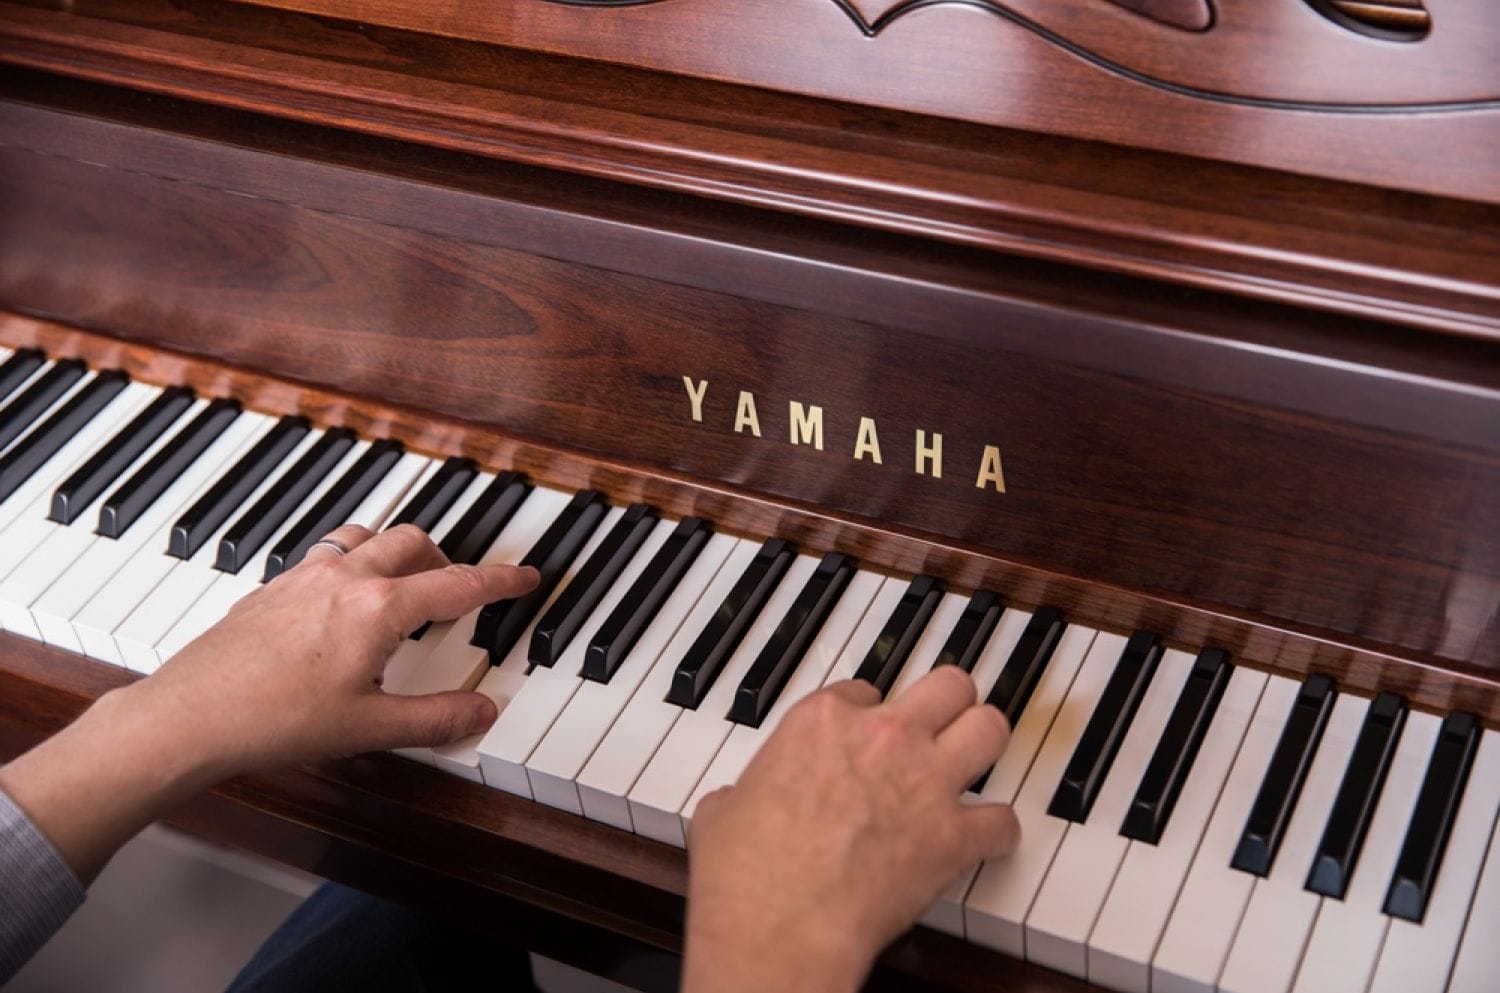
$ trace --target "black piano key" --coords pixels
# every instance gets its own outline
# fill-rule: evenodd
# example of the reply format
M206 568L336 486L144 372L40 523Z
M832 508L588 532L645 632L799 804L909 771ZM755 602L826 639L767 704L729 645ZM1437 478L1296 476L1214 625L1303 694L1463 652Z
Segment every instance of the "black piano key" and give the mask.
M956 665L971 673L999 620L1005 606L997 594L987 590L979 590L972 595L948 639L934 662L934 668L944 665Z
M783 539L770 539L764 543L705 627L690 647L674 673L666 701L688 709L695 709L701 702L795 558L795 549Z
M478 564L533 489L532 485L519 473L507 470L498 474L460 518L439 543L439 548L452 563Z
M99 533L108 538L118 538L169 488L240 416L240 403L221 396L210 402L191 420L112 493L99 510Z
M423 486L389 522L387 528L411 523L429 534L478 474L475 465L470 459L455 456L448 458Z
M639 549L659 519L655 508L638 503L630 505L569 584L537 623L529 646L528 659L532 665L553 666L557 660Z
M1057 608L1042 606L1033 614L986 699L987 704L994 706L1005 714L1012 728L1018 723L1066 627L1066 623Z
M1056 608L1042 606L1034 612L985 701L1005 714L1011 728L1016 727L1066 627L1066 623ZM980 793L987 782L991 772L987 772L968 788L970 792Z
M168 554L181 559L191 558L289 454L293 451L311 428L304 417L287 415L283 417L201 497L174 522L169 537Z
M230 398L216 398L154 454L141 468L112 493L101 508L97 533L107 538L120 538L154 503L223 433L240 416L240 405Z
M33 375L45 361L45 357L40 350L27 348L15 351L0 366L0 402L8 397Z
M86 367L79 359L65 359L57 362L32 382L0 410L0 449L3 449L41 418L46 411L84 375Z
M1125 837L1154 845L1159 842L1204 739L1207 734L1233 671L1227 653L1218 649L1205 649L1199 653L1128 810L1120 832Z
M662 606L676 589L682 577L693 564L712 534L712 528L700 518L688 517L681 521L611 614L596 631L586 651L581 676L595 681L608 682Z
M513 471L504 471L496 476L438 544L440 549L453 563L477 564L533 489L523 476ZM410 633L409 639L420 640L431 626L426 622Z
M568 567L590 538L607 511L602 495L592 490L584 490L577 493L519 564L535 567L541 576L538 587L530 593L515 599L496 601L481 609L470 644L488 650L492 666L500 664L562 580Z
M862 661L854 677L868 682L876 688L882 698L886 696L944 593L944 587L941 581L929 576L917 576L910 584L891 616Z
M20 485L58 452L91 420L96 416L124 389L128 380L124 373L112 370L101 373L67 400L40 424L0 457L0 501L8 498Z
M335 428L327 431L261 495L260 499L237 519L220 540L215 568L230 573L238 573L345 456L355 441L353 433L346 428Z
M404 449L400 442L390 439L373 441L354 463L281 538L268 556L262 580L268 582L299 563L311 546L331 531L347 522L350 516L378 485L402 457Z
M1368 710L1354 747L1306 882L1307 890L1343 900L1397 746L1407 713L1405 701L1394 693L1379 694Z
M785 685L853 577L856 565L850 557L837 553L830 553L824 556L736 690L728 716L730 721L758 728L776 701Z
M1334 703L1336 692L1333 681L1325 675L1309 676L1301 687L1253 805L1231 863L1232 867L1263 877L1269 873L1296 804Z
M1385 900L1384 909L1386 914L1421 924L1436 881L1483 731L1480 721L1472 714L1457 712L1445 719L1433 751Z
M172 386L165 389L124 427L116 433L58 486L52 495L48 519L68 526L148 448L159 439L194 401L194 391L184 386Z
M1086 820L1157 667L1163 648L1156 636L1148 632L1136 632L1129 640L1094 710L1048 808L1049 815L1081 823Z

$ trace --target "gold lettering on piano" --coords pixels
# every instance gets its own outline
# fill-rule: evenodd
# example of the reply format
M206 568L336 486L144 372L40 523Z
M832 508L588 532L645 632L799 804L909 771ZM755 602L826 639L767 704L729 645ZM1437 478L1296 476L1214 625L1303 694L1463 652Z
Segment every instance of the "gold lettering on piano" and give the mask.
M993 485L996 492L1005 493L1005 485L1003 469L999 448L993 445L985 445L977 480L975 486L982 489L988 484Z
M789 401L790 440L792 445L803 444L810 444L817 450L822 451L824 446L823 421L823 407L815 405L808 407L797 401Z
M692 420L701 423L703 419L702 407L708 384L707 380L700 380L695 384L689 376L683 376L683 382L687 391L692 410Z
M926 432L921 429L917 429L915 447L915 472L919 475L926 474L923 464L930 464L932 478L942 478L942 434L934 432L929 443Z
M735 433L743 433L747 427L754 437L761 438L761 432L753 394L750 391L740 391L735 424Z
M825 451L825 407L802 400L788 399L787 404L787 439L792 446L806 446L820 452ZM914 430L913 470L916 475L942 479L944 466L944 437L942 433L919 428ZM884 465L881 442L875 417L859 416L851 454L852 460ZM1006 483L1000 447L996 445L983 445L974 484L977 489L1006 493ZM762 428L756 397L752 391L739 389L735 405L733 432L762 438ZM704 424L709 381L684 375L681 379L688 401L691 421ZM782 429L774 422L778 412L774 407L769 410L773 437ZM712 413L721 419L727 415L726 404L719 402ZM960 476L973 465L960 457ZM848 423L835 415L834 425Z
M874 464L883 464L875 421L868 417L861 417L853 454L854 460L862 460L866 454L871 456Z

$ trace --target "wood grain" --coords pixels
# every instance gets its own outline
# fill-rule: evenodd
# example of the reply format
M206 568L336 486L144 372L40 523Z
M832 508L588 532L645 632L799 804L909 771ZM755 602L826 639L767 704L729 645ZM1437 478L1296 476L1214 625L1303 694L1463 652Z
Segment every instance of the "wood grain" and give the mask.
M1180 112L1128 92L1095 93L1063 85L1033 86L1040 99L1074 93L1090 125L1055 138L1063 114L1038 102L1034 129L981 127L945 118L940 104L920 116L570 58L209 0L83 0L62 13L0 2L0 61L415 143L781 211L1218 289L1470 333L1497 334L1493 270L1477 263L1493 250L1464 250L1493 231L1500 190L1489 152L1499 141L1486 113L1378 117L1304 113L1240 120ZM924 57L894 79L917 78L940 65ZM1151 125L1154 141L1115 131L1133 121ZM1345 180L1319 184L1293 173ZM1049 70L1077 72L1069 59ZM1130 113L1088 111L1117 105Z

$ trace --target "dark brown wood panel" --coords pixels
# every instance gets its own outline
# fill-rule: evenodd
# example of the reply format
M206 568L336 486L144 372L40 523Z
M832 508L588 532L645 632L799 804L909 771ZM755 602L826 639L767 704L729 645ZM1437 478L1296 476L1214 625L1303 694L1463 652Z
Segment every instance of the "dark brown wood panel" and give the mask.
M980 255L944 257L945 274L906 265L913 244L783 225L773 253L681 236L666 200L652 222L525 208L504 197L156 133L157 152L133 165L110 165L106 142L87 160L25 150L37 118L15 115L0 152L0 196L14 206L0 222L0 304L309 383L503 429L508 434L785 503L835 509L854 521L1077 579L1490 675L1500 663L1495 602L1499 595L1500 363L1493 348L1455 339L1409 340L1368 322L1337 321L1180 291L1163 300L1160 288ZM826 449L787 442L791 400L825 408ZM917 429L944 434L944 478L913 472ZM860 417L877 422L885 464L852 458ZM1006 492L975 487L986 444L1002 452ZM754 393L764 437L733 430L739 391ZM241 175L295 175L271 196L240 196ZM683 376L709 381L702 423L692 422ZM54 114L46 139L88 123ZM589 253L603 239L612 257Z
M1425 188L1493 200L1497 182L1485 155L1500 128L1500 82L1493 56L1500 33L1500 15L1488 0L1449 0L1421 41L1403 44L1348 30L1300 1L1219 0L1210 29L1191 33L1099 0L790 0L748 8L734 0L682 0L630 4L517 2L480 9L456 0L412 4L399 0L264 0L271 6L898 109L1367 181ZM1423 159L1422 179L1407 171L1413 157ZM1432 147L1445 147L1452 156L1426 156Z
M1189 157L879 110L652 72L209 0L83 0L62 13L0 3L0 61L228 106L508 160L954 243L969 244L1271 300L1470 335L1500 336L1500 303L1493 267L1500 213L1477 204L1493 173L1483 152L1495 143L1465 115L1447 115L1441 133L1398 142L1393 122L1380 122L1377 144L1351 142L1332 121L1315 125L1371 188L1331 183ZM1277 171L1293 167L1288 128L1181 122L1171 132L1192 136L1265 135ZM1396 191L1427 190L1470 151L1480 155L1482 176L1448 184L1441 200ZM41 85L24 75L9 84L18 93Z

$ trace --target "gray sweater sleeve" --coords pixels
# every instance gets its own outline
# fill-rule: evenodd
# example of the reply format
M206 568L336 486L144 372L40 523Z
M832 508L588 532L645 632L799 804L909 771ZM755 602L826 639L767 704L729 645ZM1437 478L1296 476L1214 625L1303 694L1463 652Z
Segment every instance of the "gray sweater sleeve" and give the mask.
M0 791L0 988L11 978L84 901L84 890L78 879L56 850L20 808L4 793Z

